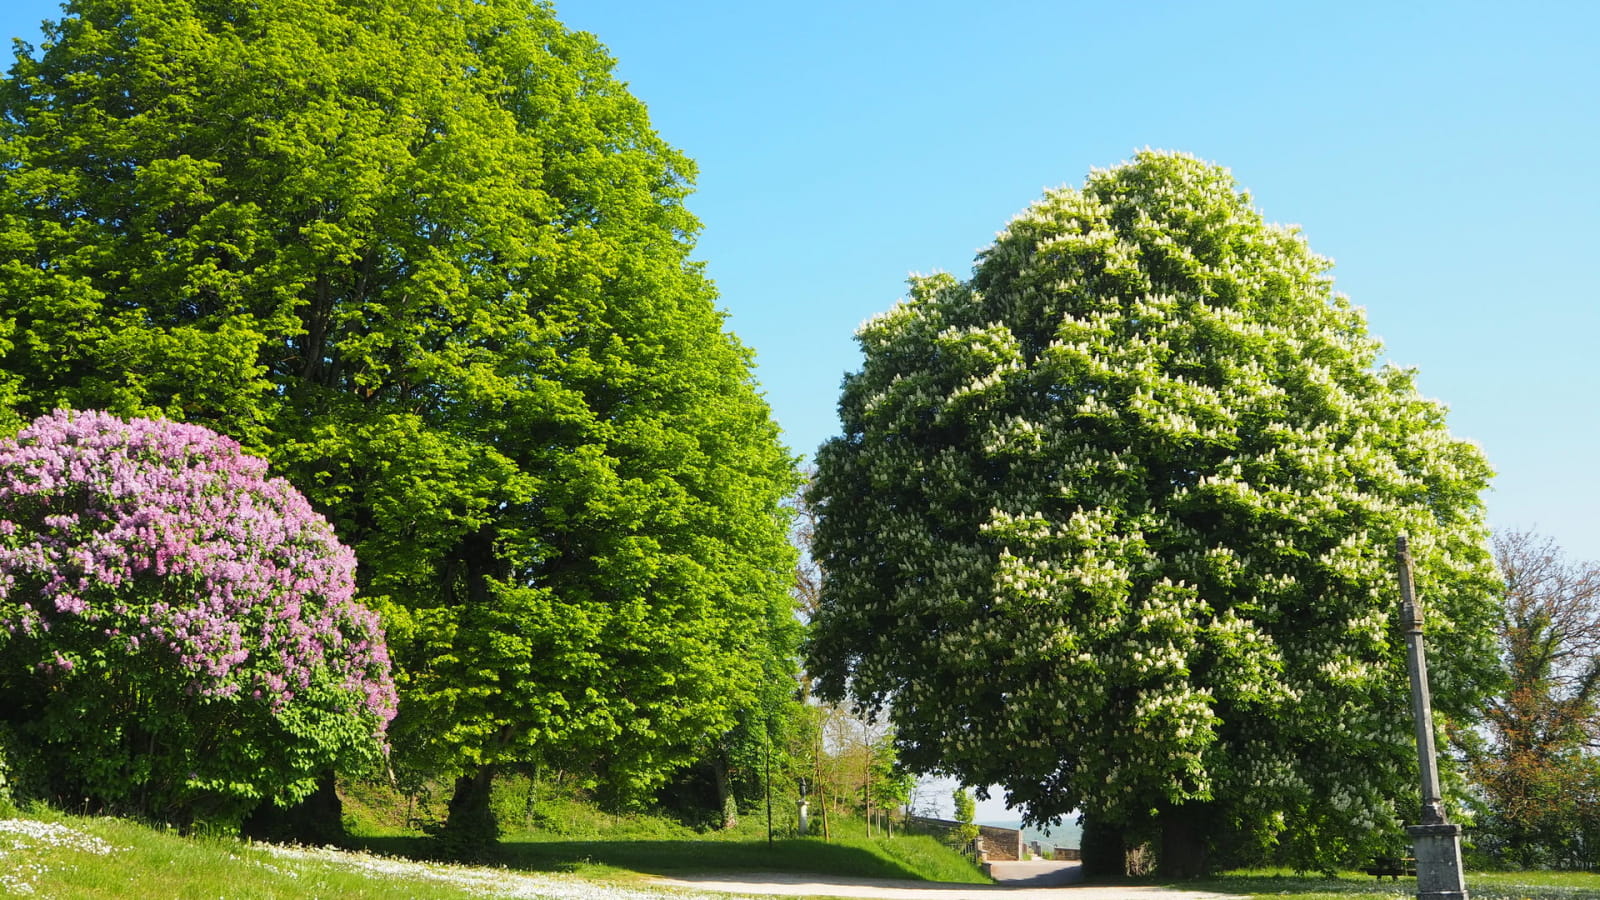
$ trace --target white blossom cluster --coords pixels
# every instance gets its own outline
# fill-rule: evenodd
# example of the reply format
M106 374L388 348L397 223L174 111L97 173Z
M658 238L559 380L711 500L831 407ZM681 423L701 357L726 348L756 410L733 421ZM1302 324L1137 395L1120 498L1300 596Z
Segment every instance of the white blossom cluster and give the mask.
M1480 495L1490 474L1479 450L1445 431L1443 407L1418 397L1409 372L1381 367L1361 312L1333 293L1326 267L1295 231L1265 224L1223 171L1181 155L1143 154L1130 165L1092 175L1084 190L1055 190L1011 223L965 281L943 274L912 279L909 299L861 328L865 367L847 379L840 406L844 435L821 448L816 494L824 514L814 551L828 572L809 662L824 694L891 704L905 760L977 784L999 784L1040 818L1078 809L1132 823L1164 806L1209 801L1251 818L1267 837L1310 814L1319 841L1350 840L1392 821L1405 776L1406 682L1391 556L1396 535L1409 534L1428 608L1443 711L1463 710L1490 669L1491 580Z

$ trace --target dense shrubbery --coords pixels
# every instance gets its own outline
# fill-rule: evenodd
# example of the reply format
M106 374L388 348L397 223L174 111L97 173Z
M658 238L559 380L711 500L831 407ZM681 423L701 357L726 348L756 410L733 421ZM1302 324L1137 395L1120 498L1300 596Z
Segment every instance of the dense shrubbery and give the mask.
M354 557L297 491L231 440L202 427L141 419L123 421L105 414L58 412L42 417L0 447L0 715L53 759L52 792L177 820L236 816L258 801L295 802L313 790L316 775L330 766L376 760L396 704L386 644L376 616L354 600Z

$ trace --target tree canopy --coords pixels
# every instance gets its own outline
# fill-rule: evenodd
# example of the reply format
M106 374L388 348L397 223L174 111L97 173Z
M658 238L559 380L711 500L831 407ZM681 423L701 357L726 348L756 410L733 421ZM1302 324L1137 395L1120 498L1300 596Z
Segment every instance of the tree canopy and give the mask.
M1243 856L1272 846L1305 865L1356 852L1413 808L1415 763L1392 556L1396 535L1409 534L1426 603L1436 706L1446 715L1466 716L1494 676L1493 583L1480 498L1490 473L1480 451L1446 431L1444 406L1418 396L1411 371L1378 364L1379 344L1296 230L1267 224L1225 170L1180 154L1142 152L1132 162L1090 175L1082 189L1056 189L1015 218L979 258L968 281L945 274L911 278L909 298L860 328L863 368L846 377L839 406L844 432L821 447L813 496L821 515L813 550L827 574L807 656L821 695L890 708L906 764L976 785L997 784L1037 822L1081 810L1091 823L1140 839L1161 832L1163 864L1177 873L1203 867L1205 846Z
M1478 822L1477 846L1504 864L1520 867L1582 868L1594 864L1600 828L1600 760L1593 751L1600 742L1600 564L1569 559L1553 541L1525 531L1497 533L1493 545L1496 562L1504 581L1504 614L1499 633L1500 652L1509 677L1504 689L1485 703L1485 730L1460 733L1475 782L1480 786L1485 815Z
M749 374L749 353L724 329L712 286L690 254L698 224L684 208L694 165L652 132L644 107L611 75L612 61L591 34L569 31L535 0L475 0L216 3L208 0L73 0L37 52L21 51L0 96L0 394L22 418L63 405L205 423L264 455L321 509L359 556L362 594L382 612L395 654L403 700L393 734L401 761L442 773L552 757L590 760L609 789L628 797L653 786L756 701L764 621L793 564L776 506L791 484L792 464Z

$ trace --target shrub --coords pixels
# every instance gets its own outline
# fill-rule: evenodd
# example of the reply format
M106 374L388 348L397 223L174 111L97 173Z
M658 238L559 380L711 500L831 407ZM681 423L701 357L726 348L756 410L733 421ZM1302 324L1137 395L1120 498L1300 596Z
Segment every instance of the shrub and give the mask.
M286 805L311 793L319 771L377 760L396 704L388 654L377 616L354 600L354 557L297 491L229 439L202 427L142 419L124 421L103 413L56 411L0 443L0 714L55 761L50 786L58 795L139 811L187 824L196 818L228 820L263 799Z

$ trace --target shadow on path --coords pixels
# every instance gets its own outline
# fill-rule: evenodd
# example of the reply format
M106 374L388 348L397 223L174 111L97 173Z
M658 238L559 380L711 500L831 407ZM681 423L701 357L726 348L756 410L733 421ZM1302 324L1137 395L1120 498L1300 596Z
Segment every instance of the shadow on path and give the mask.
M1011 888L1024 887L1059 887L1082 882L1083 878L1081 862L1075 861L1030 860L1026 861L998 861L987 864L988 872L998 885Z

